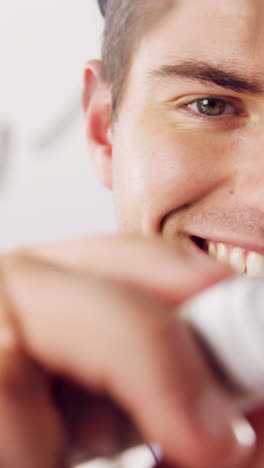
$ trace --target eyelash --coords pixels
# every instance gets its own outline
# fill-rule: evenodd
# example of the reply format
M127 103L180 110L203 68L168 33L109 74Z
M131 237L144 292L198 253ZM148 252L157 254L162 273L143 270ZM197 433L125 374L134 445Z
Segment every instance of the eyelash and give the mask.
M217 120L222 120L235 115L240 116L244 113L238 105L228 99L221 96L202 96L189 102L182 105L180 109L191 114L196 118L204 120L216 121ZM204 114L198 110L191 109L191 106L195 104L197 105L201 102L206 100L216 100L223 103L227 106L223 114L217 115L208 115ZM231 112L225 111L230 108L234 110Z

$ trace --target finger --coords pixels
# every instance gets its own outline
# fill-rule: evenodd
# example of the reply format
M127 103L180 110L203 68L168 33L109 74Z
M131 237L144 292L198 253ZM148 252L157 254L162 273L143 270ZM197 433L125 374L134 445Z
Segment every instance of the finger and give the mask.
M197 248L190 242L177 246L171 242L166 242L162 239L148 239L132 236L110 236L104 237L81 239L77 241L68 241L64 243L31 249L25 253L64 267L68 267L111 278L133 286L140 290L150 293L159 299L163 300L168 304L178 303L205 288L233 274L231 268L215 261Z
M42 371L28 359L22 351L16 335L6 319L3 312L0 317L0 412L1 416L0 427L0 466L4 468L25 466L29 468L66 468L64 456L66 443L64 430L58 415L49 400L48 383Z
M64 378L56 378L52 386L52 390L53 400L60 412L68 435L68 451L71 455L71 466L96 458L111 458L130 448L138 446L145 442L142 439L142 435L132 423L126 412L105 395L97 395L86 389Z
M171 461L190 467L220 466L235 459L244 459L251 450L253 441L239 438L238 430L250 435L249 428L231 406L214 382L194 343L188 330L159 303L108 281L99 280L83 274L56 268L48 264L42 264L31 259L17 259L5 275L6 293L25 347L31 356L50 370L70 377L95 392L106 392L128 412L148 439L157 442Z

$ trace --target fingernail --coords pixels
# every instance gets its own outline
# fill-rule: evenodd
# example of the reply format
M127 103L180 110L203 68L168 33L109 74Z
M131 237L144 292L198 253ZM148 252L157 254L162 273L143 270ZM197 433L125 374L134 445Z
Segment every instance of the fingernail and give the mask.
M249 423L233 406L231 402L222 392L217 389L212 389L204 393L197 403L197 409L202 429L207 436L209 441L219 447L220 450L225 454L227 459L231 459L245 455L254 448L256 441L256 435L252 427Z
M163 451L160 445L156 443L151 443L149 446L152 452L156 462L161 462L163 458Z

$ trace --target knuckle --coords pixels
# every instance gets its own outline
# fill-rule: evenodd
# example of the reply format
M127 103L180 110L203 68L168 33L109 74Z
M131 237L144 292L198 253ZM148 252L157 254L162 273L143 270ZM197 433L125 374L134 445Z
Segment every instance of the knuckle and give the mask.
M10 276L16 272L21 269L22 265L24 265L26 261L30 258L27 250L25 249L17 249L10 252L1 255L0 264L0 268L1 282L3 283L5 279L6 279Z
M5 254L0 257L0 362L1 366L0 379L0 387L1 389L2 378L4 382L6 377L4 372L6 363L19 350L21 345L19 335L20 337L18 320L16 314L16 296L14 283L15 277L20 275L26 260L25 252L21 249Z
M7 307L12 308L12 297L16 295L15 293L19 282L18 280L24 278L24 273L33 265L31 264L37 261L34 256L30 254L30 249L20 248L7 253L0 256L0 303L5 303Z
M3 312L10 313L12 309L12 302L11 298L12 294L10 290L11 289L12 280L17 273L21 268L22 254L18 251L13 251L15 252L8 253L1 256L0 261L0 320L1 322L1 317L5 313Z

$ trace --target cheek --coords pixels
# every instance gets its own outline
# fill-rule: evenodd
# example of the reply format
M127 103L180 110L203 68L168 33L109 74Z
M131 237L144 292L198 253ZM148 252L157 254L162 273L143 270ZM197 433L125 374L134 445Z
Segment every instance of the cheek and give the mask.
M189 184L199 178L210 177L216 172L223 171L225 164L225 160L230 160L227 153L232 151L233 145L231 141L227 141L222 138L196 131L189 132L184 129L170 129L164 126L152 131L145 128L140 130L138 134L124 143L123 148L122 156L117 158L115 166L116 174L116 180L120 185L120 179L129 188L133 188L134 193L140 192L141 194L152 188L154 190L166 188L171 182L178 184Z
M175 209L199 196L199 191L205 191L207 185L214 183L227 171L226 161L231 161L227 153L232 151L233 144L230 138L181 125L174 121L168 119L151 119L145 112L144 119L136 119L136 125L131 122L125 127L131 130L127 132L119 132L115 146L116 150L113 159L113 190L118 217L123 220L130 230L141 230L141 222L146 212L160 210Z

